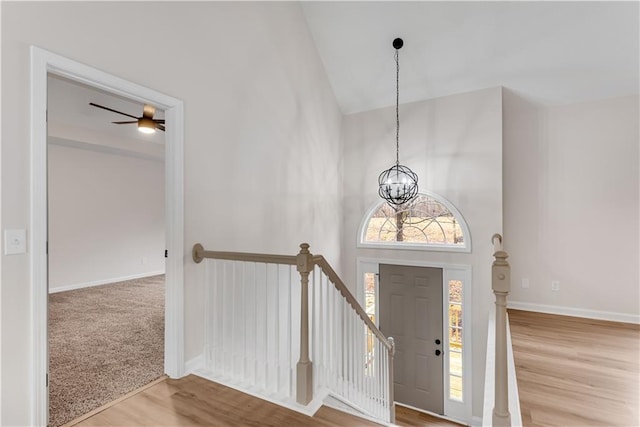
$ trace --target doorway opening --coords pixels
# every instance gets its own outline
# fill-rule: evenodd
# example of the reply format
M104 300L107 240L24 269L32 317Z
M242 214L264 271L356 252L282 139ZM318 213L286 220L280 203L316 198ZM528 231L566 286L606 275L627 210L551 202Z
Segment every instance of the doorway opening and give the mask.
M164 132L158 131L150 134L139 132L134 123L119 124L121 115L91 105L104 105L126 114L142 116L145 105L51 74L48 78L48 159L48 269L49 425L55 427L64 424L159 378L164 372L165 230L164 217ZM164 111L154 111L153 120L164 121Z
M463 319L471 319L471 266L463 265L384 259L358 258L358 298L370 317L381 329L384 335L394 337L397 347L394 376L396 403L425 412L469 423L471 416L471 333L472 325Z
M183 103L179 100L36 47L31 46L31 178L30 251L32 349L31 356L31 425L47 425L49 397L48 344L48 276L49 272L48 255L48 194L47 106L48 76L53 75L140 103L153 105L165 112L166 128L164 150L164 239L166 251L165 267L164 314L164 373L174 378L182 377L184 370L184 352L183 269L184 247L183 204Z

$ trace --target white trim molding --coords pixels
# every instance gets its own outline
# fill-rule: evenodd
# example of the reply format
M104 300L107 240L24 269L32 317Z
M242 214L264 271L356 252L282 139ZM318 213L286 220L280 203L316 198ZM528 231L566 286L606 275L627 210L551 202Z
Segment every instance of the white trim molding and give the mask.
M156 276L165 274L165 271L157 271L153 272L150 272L128 276L104 279L98 280L96 281L80 283L62 286L57 287L53 289L49 288L49 294L57 293L86 288L110 284L114 284L120 282Z
M560 315L593 319L627 323L640 324L640 315L634 314L610 312L571 307L548 305L515 301L509 301L507 305L509 309L528 311Z
M166 260L165 349L165 373L174 378L182 376L184 371L184 288L183 284L184 254L184 164L183 160L184 126L183 101L31 45L30 90L30 180L30 276L31 298L30 312L31 334L31 354L29 378L31 403L30 408L30 424L34 426L46 426L48 422L48 389L46 383L48 364L47 331L48 288L47 277L47 130L46 116L47 104L47 77L50 73L121 96L144 103L149 103L164 110L167 129L165 136L165 203L166 245L168 256Z
M205 366L205 358L204 353L200 353L200 354L193 358L189 360L185 363L185 375L192 374L199 370L204 370Z

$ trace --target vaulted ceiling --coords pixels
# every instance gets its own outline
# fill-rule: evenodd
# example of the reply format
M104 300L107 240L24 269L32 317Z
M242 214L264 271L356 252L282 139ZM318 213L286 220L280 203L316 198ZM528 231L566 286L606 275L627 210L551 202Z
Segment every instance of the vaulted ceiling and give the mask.
M501 85L526 97L547 104L561 104L634 94L639 92L639 2L543 1L532 2L514 1L481 2L430 1L328 2L302 2L302 8L338 101L344 113L352 113L395 104L395 66L391 41L396 37L402 37L406 43L400 51L400 103L426 99Z
M406 43L400 51L400 103L410 102L501 85L525 97L546 104L563 104L639 93L640 9L638 2L542 1L533 2L511 1L486 2L430 1L351 1L302 1L301 6L336 97L343 113L359 112L392 105L395 101L395 71L393 39L401 36ZM90 129L119 138L143 140L154 151L153 145L163 142L162 131L152 135L141 135L134 125L116 126L110 122L128 118L87 106L90 101L136 115L141 114L142 104L56 78L51 80L49 113L51 123Z

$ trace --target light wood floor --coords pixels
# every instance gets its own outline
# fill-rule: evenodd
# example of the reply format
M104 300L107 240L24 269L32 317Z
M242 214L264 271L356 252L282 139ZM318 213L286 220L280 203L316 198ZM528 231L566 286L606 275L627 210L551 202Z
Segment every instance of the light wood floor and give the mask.
M179 380L165 379L159 381L149 387L127 397L85 419L70 423L67 426L89 427L100 426L225 426L315 426L324 427L334 426L365 427L379 425L323 406L314 417L309 417L196 376L190 375ZM398 406L397 415L399 425L424 427L429 426L458 427L459 425Z
M524 426L640 426L639 400L640 396L640 325L635 325L521 311L509 310L509 316L523 422Z

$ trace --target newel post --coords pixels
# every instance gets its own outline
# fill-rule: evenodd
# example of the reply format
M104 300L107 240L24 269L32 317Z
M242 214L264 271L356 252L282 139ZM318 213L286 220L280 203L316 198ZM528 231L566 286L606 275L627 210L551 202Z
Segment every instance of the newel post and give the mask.
M502 238L499 234L492 237L496 250L494 254L495 259L492 266L492 287L495 297L495 373L495 396L492 420L495 427L511 426L511 421L508 403L508 382L507 359L507 334L506 313L507 298L510 288L510 267L507 261L508 255L502 248ZM497 237L499 240L499 244L494 243Z
M388 375L389 377L388 382L389 388L388 392L389 396L390 422L395 425L396 412L395 414L394 377L394 367L395 345L395 341L393 337L389 337L388 340L391 346L388 352L389 356L388 361Z
M313 386L312 363L309 359L309 318L308 295L309 275L313 268L312 256L309 250L309 244L303 242L300 246L301 250L297 256L297 270L301 276L301 317L300 340L300 357L297 366L296 377L297 381L296 398L298 404L306 405L313 399Z

